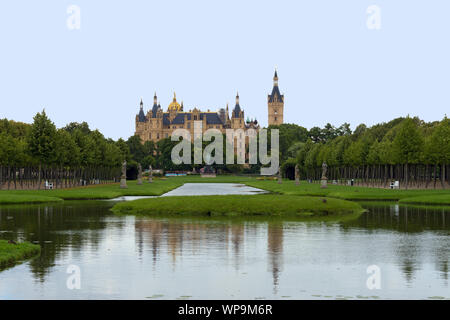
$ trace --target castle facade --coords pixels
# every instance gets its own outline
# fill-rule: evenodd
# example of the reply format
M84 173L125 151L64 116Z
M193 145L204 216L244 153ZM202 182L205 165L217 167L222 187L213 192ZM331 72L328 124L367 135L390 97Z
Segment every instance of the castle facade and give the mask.
M217 111L202 111L194 107L192 110L184 111L183 101L179 104L174 93L173 101L169 105L166 112L163 111L155 93L153 103L153 107L145 113L143 102L141 98L139 113L136 115L135 124L135 135L140 136L142 142L150 140L156 142L162 139L170 137L173 131L181 128L189 130L192 138L194 135L194 121L201 121L203 132L209 129L217 129L224 133L226 129L241 129L245 131L249 129L254 129L258 130L260 127L257 120L244 119L244 112L239 103L239 94L236 95L236 101L230 117L229 109L227 104L226 108L221 108ZM284 95L281 94L278 85L278 78L276 70L274 73L272 93L268 95L268 125L278 125L283 123Z

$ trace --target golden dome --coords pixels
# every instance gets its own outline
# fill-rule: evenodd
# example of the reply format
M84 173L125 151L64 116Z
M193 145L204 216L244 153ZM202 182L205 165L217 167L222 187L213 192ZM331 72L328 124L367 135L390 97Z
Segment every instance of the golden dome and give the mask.
M172 103L171 102L168 108L169 113L170 111L174 111L178 112L181 111L181 107L179 103L176 100L176 94L174 91L174 97Z

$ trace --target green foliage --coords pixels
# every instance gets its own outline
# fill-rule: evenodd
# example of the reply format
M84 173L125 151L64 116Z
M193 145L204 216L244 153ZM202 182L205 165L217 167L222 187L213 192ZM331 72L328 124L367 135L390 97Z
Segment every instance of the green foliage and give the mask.
M98 130L91 131L86 121L80 124L73 122L58 130L43 111L35 115L33 125L25 124L4 119L0 121L0 165L7 166L27 166L40 164L48 166L67 167L119 167L125 158L129 156L129 148L121 138L116 142L110 139L106 139Z
M426 152L424 158L429 162L435 164L445 164L450 162L450 121L446 116L436 127L433 131L431 135L426 141Z
M4 268L7 267L12 266L22 260L30 258L40 253L40 246L28 242L24 242L15 244L9 243L5 240L0 240L0 268Z
M401 123L397 134L394 139L393 144L393 151L395 159L399 163L415 163L419 162L421 155L423 147L423 139L414 120L408 117Z
M408 118L398 118L386 123L379 124L369 127L363 124L359 125L352 134L347 130L343 130L344 125L334 131L329 124L323 129L316 127L309 131L310 138L306 142L300 141L295 141L291 143L286 155L291 157L293 152L296 152L296 158L302 172L320 167L323 161L332 166L354 166L396 164L413 164L417 163L428 164L448 164L450 160L450 122L446 117L440 122L426 123L417 118Z
M31 127L31 131L28 137L28 145L30 154L40 163L51 163L54 158L56 143L55 139L56 133L56 127L47 116L44 109L41 113L37 113L34 118L34 121Z

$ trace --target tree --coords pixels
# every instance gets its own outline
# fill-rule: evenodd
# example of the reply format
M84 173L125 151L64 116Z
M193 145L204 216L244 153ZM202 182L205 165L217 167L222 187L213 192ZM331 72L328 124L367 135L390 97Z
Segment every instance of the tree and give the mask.
M144 149L144 147L141 141L141 139L138 135L134 135L130 137L129 138L126 142L129 148L132 159L139 163L141 163L144 158L146 155Z
M437 125L429 139L427 139L426 148L426 152L428 160L435 165L440 164L442 165L441 179L441 183L443 187L445 186L444 182L445 178L445 172L446 164L450 163L450 120L446 117Z
M397 162L403 164L408 164L418 162L423 148L423 138L420 133L415 123L412 118L407 117L400 125L399 130L393 142L393 151L395 155Z
M44 109L42 113L38 113L35 115L33 124L32 124L30 133L28 137L28 142L30 154L37 159L39 163L39 167L38 188L40 188L41 182L41 168L42 164L49 164L54 157L56 128L55 126L47 116Z
M398 163L405 164L405 173L406 183L405 185L408 189L408 179L409 173L408 164L413 163L417 163L420 159L423 146L423 138L420 133L414 120L408 117L400 124L399 130L393 142L393 151L398 162Z

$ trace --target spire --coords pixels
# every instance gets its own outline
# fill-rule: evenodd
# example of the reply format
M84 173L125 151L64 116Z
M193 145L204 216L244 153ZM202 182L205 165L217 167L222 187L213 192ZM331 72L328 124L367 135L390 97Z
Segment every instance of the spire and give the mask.
M141 122L145 122L146 120L145 115L143 109L143 100L141 96L140 105L140 110L138 116L138 121Z
M156 92L155 90L154 99L154 103L152 109L152 117L155 118L156 116L157 110L158 112L157 97Z
M283 103L284 101L284 97L280 92L278 85L278 79L277 70L275 69L273 80L273 86L272 93L269 95L268 100L269 103L275 102L279 102Z
M239 95L237 92L236 99L236 104L233 110L232 115L233 118L238 118L240 115L241 110L239 102Z
M174 95L173 102L176 102L176 93L174 90Z

